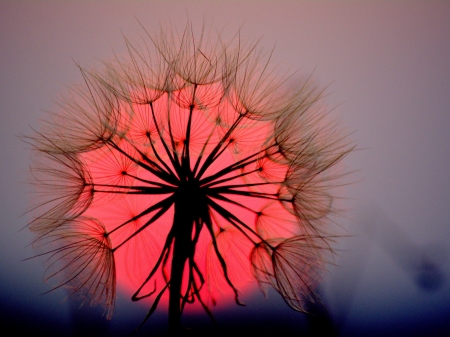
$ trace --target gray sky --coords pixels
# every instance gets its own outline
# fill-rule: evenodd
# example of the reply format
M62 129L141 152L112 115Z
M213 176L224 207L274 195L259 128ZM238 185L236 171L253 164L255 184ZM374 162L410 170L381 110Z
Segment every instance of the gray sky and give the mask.
M430 330L450 316L450 149L450 2L442 1L197 1L60 1L1 1L0 6L0 190L0 255L0 303L22 317L16 319L26 322L30 314L52 322L52 317L64 317L70 322L70 305L61 302L66 294L62 291L40 296L48 288L42 281L44 269L37 261L20 262L34 253L27 245L32 237L26 230L18 231L27 224L27 216L19 217L27 208L29 197L26 184L30 160L27 146L16 136L30 133L30 126L37 126L45 111L54 109L53 101L66 85L81 80L74 61L89 67L124 50L122 34L132 37L142 33L138 20L152 33L160 23L170 22L182 29L188 16L193 22L210 21L218 29L233 33L242 26L242 36L252 41L262 37L261 44L269 50L275 45L274 61L313 76L323 86L329 85L327 101L333 112L352 133L358 149L345 160L345 168L359 170L354 176L355 183L342 189L348 211L339 221L351 237L341 241L336 262L339 266L330 268L323 285L323 295L341 335L351 335L358 331L403 331L408 324ZM267 304L272 311L284 316L293 326L304 324L293 322L299 314L291 313L281 301L274 299L275 304ZM119 302L115 319L127 320L130 305L123 296ZM248 304L249 319L257 321L259 313ZM146 308L139 308L140 316L145 315Z

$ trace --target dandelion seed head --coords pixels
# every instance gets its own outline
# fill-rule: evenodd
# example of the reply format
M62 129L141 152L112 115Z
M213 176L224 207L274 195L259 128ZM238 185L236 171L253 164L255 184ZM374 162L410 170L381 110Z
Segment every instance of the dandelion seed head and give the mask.
M239 297L255 280L263 290L269 284L282 295L288 305L299 311L305 311L304 301L319 301L313 293L325 264L323 253L330 250L328 218L335 211L333 188L341 175L335 175L331 169L353 149L337 123L327 121L328 114L322 104L323 91L308 78L294 86L286 85L293 77L271 66L272 53L264 54L258 45L241 43L239 34L228 43L204 28L197 36L189 23L180 35L171 30L153 36L146 32L139 44L125 38L127 55L104 63L101 71L80 68L85 84L76 87L43 124L43 128L28 138L38 159L32 168L33 182L41 196L29 228L37 234L36 244L41 249L47 246L51 270L48 279L60 279L57 286L74 285L75 292L84 294L88 303L104 302L109 317L112 313L116 282L133 286L133 301L150 297L154 301L146 320L157 306L168 302L169 322L176 325L185 307L196 303L210 314L210 307L221 298L232 298L240 305Z

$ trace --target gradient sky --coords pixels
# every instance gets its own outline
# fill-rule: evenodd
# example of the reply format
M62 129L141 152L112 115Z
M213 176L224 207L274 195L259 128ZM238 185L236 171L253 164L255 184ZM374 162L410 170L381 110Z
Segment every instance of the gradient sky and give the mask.
M44 270L39 260L20 261L34 253L27 245L33 237L25 229L27 216L20 217L29 203L27 172L30 161L27 146L16 136L29 133L46 111L54 108L54 100L67 84L78 82L81 78L74 61L90 68L124 50L122 34L132 37L142 33L138 20L151 32L167 21L182 29L187 17L195 23L205 20L231 34L241 27L243 37L253 41L261 37L261 45L269 50L275 45L274 61L307 75L314 71L313 78L328 88L327 103L350 131L359 148L345 160L345 168L359 171L353 176L354 184L342 188L343 204L349 211L339 221L350 237L340 241L336 264L325 277L321 292L330 314L332 327L338 336L379 335L438 335L450 332L450 105L450 1L120 1L1 1L0 6L0 257L0 323L28 332L45 331L51 334L73 334L84 329L80 321L92 321L99 335L124 335L139 324L147 309L131 302L120 292L115 316L109 324L91 317L100 311L83 309L78 311L74 302L62 302L67 294L63 290L40 296L49 287L42 282ZM286 333L305 332L314 325L303 316L290 310L274 292L267 301L259 296L249 296L247 308L217 308L218 324L252 330L285 327ZM157 313L142 331L158 333L165 330L164 313ZM205 317L197 317L192 324L212 326Z

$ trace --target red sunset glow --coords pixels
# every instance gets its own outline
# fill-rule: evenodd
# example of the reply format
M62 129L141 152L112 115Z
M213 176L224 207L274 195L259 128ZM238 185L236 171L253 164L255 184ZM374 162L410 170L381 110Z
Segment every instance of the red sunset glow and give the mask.
M100 219L108 232L115 231L111 235L112 246L116 247L125 241L144 225L157 211L143 215L116 231L114 229L143 212L149 207L166 198L173 193L159 195L126 193L133 191L125 186L145 186L145 181L163 183L158 177L135 163L143 158L140 152L155 162L164 161L174 170L159 138L156 125L149 117L151 113L146 105L134 104L126 120L120 123L125 130L126 136L116 142L125 154L107 146L85 153L80 157L89 169L93 184L99 197L94 199L84 216ZM234 139L225 150L205 172L204 177L211 176L250 156L259 155L257 160L221 177L227 181L214 186L236 185L236 190L261 193L269 197L264 198L241 195L227 196L231 201L214 200L263 238L282 238L301 234L294 216L278 201L273 200L280 186L274 182L281 182L289 166L260 155L268 138L270 123L246 120L228 137ZM131 294L143 283L160 256L167 236L173 223L174 211L172 206L159 219L130 239L114 253L118 285ZM258 286L252 275L250 259L253 243L236 226L210 208L214 237L228 267L230 280L241 293L245 288ZM228 102L222 102L209 109L193 109L191 125L191 169L203 151L204 159L216 147L233 122L235 111ZM218 300L233 302L233 291L227 283L213 247L211 233L203 228L195 248L195 260L207 284L202 290L202 296L209 305ZM172 128L173 136L166 135L168 143L174 139L176 149L181 153L188 123L189 109L171 103L169 108L166 93L154 103L159 129L168 130L168 120L173 121ZM148 292L165 284L162 268L142 291ZM193 206L200 201L193 199L187 202ZM162 299L161 304L167 304L167 294ZM273 183L266 185L269 177ZM183 277L186 284L188 274ZM256 235L250 233L256 241Z

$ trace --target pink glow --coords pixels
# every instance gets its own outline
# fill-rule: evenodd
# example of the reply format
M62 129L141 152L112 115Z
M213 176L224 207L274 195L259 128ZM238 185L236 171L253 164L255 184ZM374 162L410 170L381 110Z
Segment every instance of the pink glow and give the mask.
M135 236L114 253L118 286L131 295L143 283L160 256L165 241L173 222L173 206L162 217ZM299 234L298 220L278 201L242 196L230 196L235 205L220 200L216 201L264 239L285 238ZM257 285L251 270L250 255L254 245L247 237L215 211L210 210L217 244L226 262L231 282L241 294L256 289ZM122 185L139 186L144 184L130 176L136 176L142 179L162 183L160 179L113 149L103 147L82 155L82 159L89 167L94 185ZM213 108L201 109L200 103L193 114L190 152L192 168L206 143L204 158L216 146L238 115L229 103L220 102L214 96L206 98ZM104 193L97 193L88 211L83 215L101 220L109 232L167 196ZM129 117L119 123L127 135L117 143L123 150L135 158L140 158L138 150L153 160L158 161L149 143L148 134L153 139L156 152L173 169L158 137L156 125L151 119L148 105L133 104ZM207 282L201 291L202 297L207 305L218 303L234 303L233 291L225 280L222 269L213 248L210 233L204 228L196 247L195 260ZM270 122L247 120L231 134L232 144L205 172L204 177L211 175L232 164L262 149L272 127ZM239 190L272 194L278 192L279 184L255 185L269 181L283 181L288 166L273 158L265 157L239 170L248 174L217 185L236 184L254 185ZM184 89L174 93L176 105L163 96L154 103L158 125L167 128L170 118L175 147L182 151L189 112L183 103ZM142 226L154 215L155 211L129 223L111 235L112 246L116 247ZM142 294L165 286L162 268L143 289ZM168 303L167 291L159 304L165 307ZM199 304L188 306L194 310L202 308ZM225 179L238 173L232 173L220 178ZM166 131L165 142L171 141ZM170 274L170 269L168 264L165 273ZM120 191L109 187L104 190ZM187 281L187 271L185 270L185 284Z

